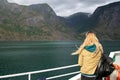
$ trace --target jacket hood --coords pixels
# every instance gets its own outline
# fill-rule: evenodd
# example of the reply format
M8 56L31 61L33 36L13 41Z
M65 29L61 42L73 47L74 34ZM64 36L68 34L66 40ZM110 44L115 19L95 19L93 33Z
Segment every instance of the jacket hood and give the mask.
M83 47L85 48L83 49L85 49L90 52L94 52L96 49L96 45L94 44L92 45Z

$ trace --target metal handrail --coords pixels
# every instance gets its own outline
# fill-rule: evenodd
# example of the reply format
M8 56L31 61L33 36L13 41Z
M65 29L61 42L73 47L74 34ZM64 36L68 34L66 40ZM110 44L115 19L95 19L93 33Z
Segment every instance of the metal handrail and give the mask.
M120 54L120 51L113 51L115 52L110 52L109 58L110 56L112 59L115 55Z
M61 77L63 77L71 75L80 73L80 71L75 71L77 72L73 72L65 74L54 76L52 77L48 77L47 80L53 79Z
M73 64L75 65L72 65L60 67L48 69L36 71L34 71L22 73L13 74L0 76L0 80L2 78L8 78L12 77L21 76L28 75L28 80L31 80L31 75L34 74L46 72L58 70L70 68L80 66L77 64ZM66 74L59 75L47 78L47 80L60 77L66 76L78 73L78 71L76 72L74 72Z

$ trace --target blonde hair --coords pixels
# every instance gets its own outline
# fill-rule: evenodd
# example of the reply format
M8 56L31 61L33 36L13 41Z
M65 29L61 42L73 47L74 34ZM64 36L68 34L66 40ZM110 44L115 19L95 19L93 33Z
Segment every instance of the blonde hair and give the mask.
M95 53L97 53L100 49L103 54L103 48L101 44L98 39L94 33L90 31L91 32L87 32L86 37L83 43L80 47L76 52L79 54L80 54L82 50L83 50L85 46L87 46L95 44L97 49L96 49Z

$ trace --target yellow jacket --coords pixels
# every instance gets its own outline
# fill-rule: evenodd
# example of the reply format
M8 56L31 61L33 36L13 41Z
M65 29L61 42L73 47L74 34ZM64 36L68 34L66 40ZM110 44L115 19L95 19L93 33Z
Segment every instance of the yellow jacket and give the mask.
M89 75L94 74L95 71L97 67L99 60L100 60L102 51L97 51L95 54L95 51L93 52L86 50L88 49L83 49L79 56L78 63L81 67L80 72L84 74L88 74Z

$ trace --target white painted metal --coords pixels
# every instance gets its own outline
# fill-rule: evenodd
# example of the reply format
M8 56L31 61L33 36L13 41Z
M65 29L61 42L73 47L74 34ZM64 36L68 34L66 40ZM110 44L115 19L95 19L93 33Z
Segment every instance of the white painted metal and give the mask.
M116 52L111 52L110 55L110 57L114 58L115 57L114 65L115 64L120 65L120 51L114 51ZM117 70L114 70L112 74L110 76L110 80L117 80L117 76L118 72Z
M115 52L110 52L109 58L110 56L112 59L115 55L120 54L120 51L113 51Z
M53 79L61 77L67 76L80 73L79 71L75 71L77 72L73 72L65 74L55 76L47 78L47 80Z
M31 74L28 74L28 80L31 80Z
M77 74L77 75L69 79L70 80L80 80L81 74Z

